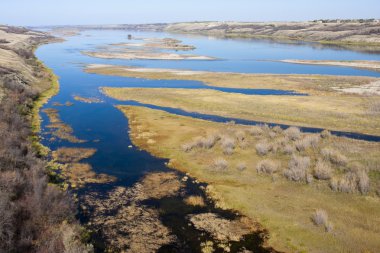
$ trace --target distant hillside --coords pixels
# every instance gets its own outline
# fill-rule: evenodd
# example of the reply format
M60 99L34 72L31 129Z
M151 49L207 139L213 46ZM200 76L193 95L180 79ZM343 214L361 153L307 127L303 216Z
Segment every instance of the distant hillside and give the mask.
M364 21L334 21L318 20L320 21L302 22L283 22L261 23L222 22L205 22L183 23L176 23L168 25L165 30L170 32L189 33L203 34L216 36L231 37L266 38L311 41L327 43L360 44L360 43L380 45L380 23L378 20Z

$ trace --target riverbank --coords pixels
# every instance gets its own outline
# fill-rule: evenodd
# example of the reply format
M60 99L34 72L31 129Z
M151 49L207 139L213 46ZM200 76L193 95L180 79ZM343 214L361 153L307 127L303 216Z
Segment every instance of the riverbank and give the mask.
M375 252L380 246L377 239L378 230L375 225L380 206L376 191L379 186L377 167L365 167L370 164L375 165L379 163L379 144L331 136L306 135L290 131L284 132L280 129L252 128L245 126L217 123L175 115L142 107L126 106L117 107L128 117L131 130L130 134L135 145L159 157L170 159L169 166L189 174L201 181L210 184L207 190L221 207L236 209L249 217L254 219L268 229L270 234L269 245L280 251L337 252L344 251L361 252L367 250ZM342 177L355 167L369 171L371 190L361 196L356 189L351 193L339 193L333 191L323 177L319 178L313 166L317 166L319 152L329 149L349 159L345 163L340 165L333 161L329 162L333 175L329 174L331 178ZM291 155L309 157L310 164L305 168L312 177L301 177L299 183L285 177ZM327 212L330 224L320 227L313 224L311 218L316 209L322 209ZM276 150L270 149L264 154L257 153L258 143L279 143ZM317 142L297 151L297 140L312 138ZM270 160L274 167L262 170L258 165L261 160ZM221 136L222 140L215 139L208 141L213 136ZM288 138L295 138L295 142L283 137L289 134ZM285 153L280 150L290 144ZM366 158L359 155L366 152ZM282 145L280 140L286 140Z
M376 61L362 61L358 60L348 61L342 61L322 60L282 60L279 62L292 63L296 64L317 65L338 66L347 67L351 67L360 69L364 69L376 71L380 71L380 62Z
M176 33L182 33L199 34L218 37L234 38L269 39L277 41L290 43L299 41L312 42L317 42L323 45L331 45L360 51L373 52L378 52L380 48L380 37L375 31L380 27L380 23L374 20L372 21L369 20L361 22L358 20L317 20L306 22L269 22L265 23L253 22L200 22L178 23L168 24L164 29L164 31Z
M54 165L44 157L45 151L39 143L37 132L39 128L39 109L58 89L58 83L54 75L40 63L34 55L35 48L43 44L56 41L56 39L43 32L33 31L20 27L0 26L0 90L3 95L0 101L0 162L2 169L0 174L1 188L1 197L0 212L5 222L1 224L2 238L0 242L0 251L8 252L47 251L54 248L56 252L64 252L74 249L84 252L92 252L92 247L85 245L82 241L84 232L75 219L75 211L72 200L68 193L55 184L56 175L52 173Z

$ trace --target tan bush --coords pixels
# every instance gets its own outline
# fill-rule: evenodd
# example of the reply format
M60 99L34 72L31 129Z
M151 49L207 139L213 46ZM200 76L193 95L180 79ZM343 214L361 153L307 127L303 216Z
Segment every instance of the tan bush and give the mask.
M314 177L320 180L326 180L331 178L332 172L331 166L326 162L322 160L318 160L314 170Z
M271 149L271 145L266 142L259 142L261 143L257 143L255 147L256 149L257 154L263 156L267 154L268 154L268 153Z
M356 173L358 181L358 190L363 194L367 194L369 192L370 188L370 180L365 170L361 170Z
M326 232L330 232L332 229L333 228L331 223L329 221L328 216L326 211L322 209L317 209L313 214L311 217L311 218L313 222L316 226L324 226Z
M212 171L219 172L224 172L228 170L228 163L225 159L221 158L216 158L213 162L211 168Z
M293 155L289 163L288 169L284 171L284 176L288 179L294 181L306 181L307 178L306 178L309 166L310 166L310 158L308 157L304 157Z
M344 166L346 165L348 161L347 157L342 154L339 152L330 148L325 148L321 150L321 153L323 157L325 160L329 160L332 163L340 166Z
M267 159L266 159L259 162L256 167L257 172L260 173L272 174L278 170L279 169L279 165L277 162Z
M292 127L287 128L284 132L285 136L286 136L290 139L292 140L296 140L300 138L301 134L301 132L299 128L297 127L292 126Z
M323 138L329 138L331 136L331 132L327 130L323 130L320 135L322 139Z
M355 173L351 172L347 172L343 177L339 178L332 178L330 181L330 188L334 191L336 191L348 193L352 193L356 192L358 179Z
M283 153L286 154L293 154L295 150L295 149L292 145L288 144L284 146L282 150Z
M248 131L251 135L256 136L260 136L264 134L264 131L262 127L258 126L252 126Z
M242 171L246 169L247 167L246 163L244 162L242 162L237 165L237 170Z
M236 131L235 135L236 139L240 142L244 141L246 137L246 135L245 131L241 130L237 130L239 131Z

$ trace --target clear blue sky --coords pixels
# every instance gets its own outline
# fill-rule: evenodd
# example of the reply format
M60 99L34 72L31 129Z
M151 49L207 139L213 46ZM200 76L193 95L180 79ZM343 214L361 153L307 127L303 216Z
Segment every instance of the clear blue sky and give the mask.
M325 18L380 18L380 0L0 0L0 23L15 25L54 25L77 24L113 24L167 22L212 20L217 21L292 21L309 20Z

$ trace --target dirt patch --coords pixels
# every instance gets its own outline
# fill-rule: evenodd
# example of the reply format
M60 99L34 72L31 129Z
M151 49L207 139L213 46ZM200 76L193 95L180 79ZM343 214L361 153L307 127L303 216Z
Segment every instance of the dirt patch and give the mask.
M380 95L380 81L375 81L368 84L354 87L346 88L338 88L340 87L333 88L336 90L345 93L357 94L364 95Z
M197 229L210 233L214 239L221 241L240 241L243 237L243 236L254 232L257 225L253 222L247 218L242 218L235 220L229 220L221 217L216 214L212 213L201 213L203 214L190 215L189 218L192 223Z

